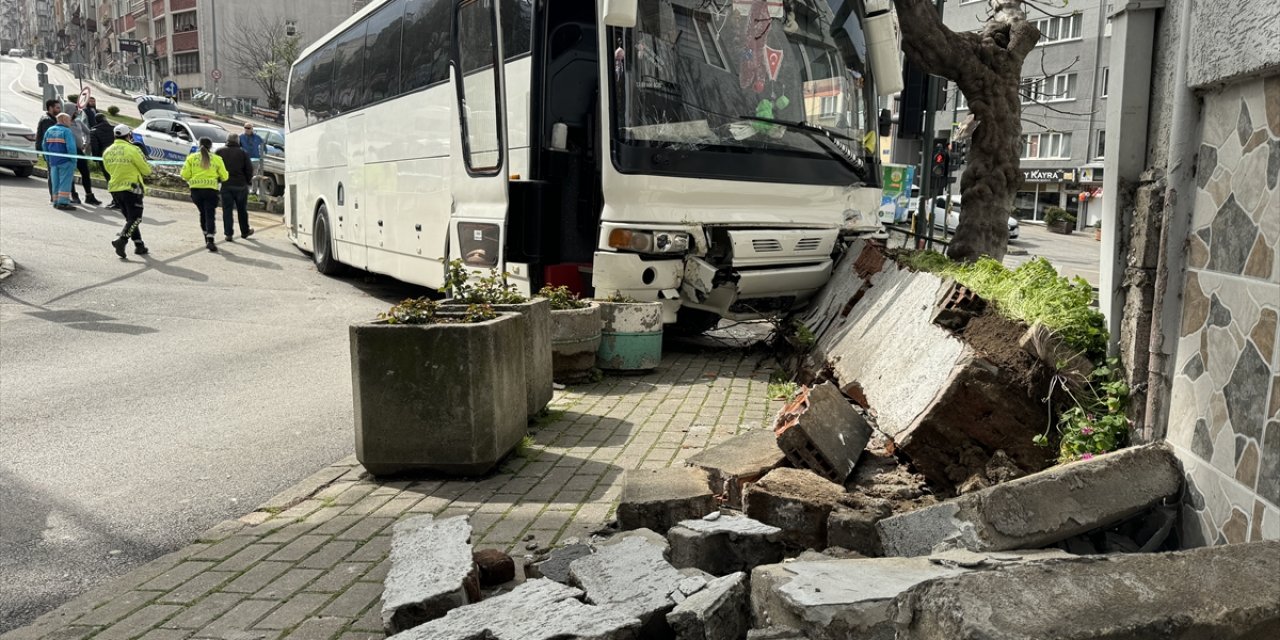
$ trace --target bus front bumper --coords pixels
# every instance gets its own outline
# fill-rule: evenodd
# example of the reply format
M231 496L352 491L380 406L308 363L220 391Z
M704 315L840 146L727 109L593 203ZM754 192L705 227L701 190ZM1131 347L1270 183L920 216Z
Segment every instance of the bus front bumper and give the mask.
M591 282L599 298L617 295L648 301L658 300L664 302L664 322L673 322L680 307L685 306L706 310L734 320L756 319L793 309L811 297L829 280L833 265L830 259L805 264L747 268L715 266L700 257L650 258L634 254L596 251Z

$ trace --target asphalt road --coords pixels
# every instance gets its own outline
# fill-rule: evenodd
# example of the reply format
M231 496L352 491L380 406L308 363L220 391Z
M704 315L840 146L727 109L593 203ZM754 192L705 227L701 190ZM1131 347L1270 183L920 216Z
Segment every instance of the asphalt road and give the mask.
M1009 267L1015 267L1035 257L1044 257L1053 265L1060 275L1071 277L1082 277L1096 288L1099 284L1100 255L1101 243L1096 240L1092 229L1077 231L1069 235L1052 234L1042 225L1029 224L1024 221L1020 226L1020 238L1009 243L1010 253L1005 256L1004 264Z
M123 221L116 211L87 207L64 213L50 208L43 179L18 179L0 168L0 252L14 257L18 271L0 284L0 577L0 632L20 626L70 598L148 560L188 544L211 525L242 514L353 449L347 324L374 316L393 300L420 292L406 285L361 275L335 279L320 275L284 235L277 216L254 215L255 237L221 244L220 254L205 251L193 204L148 198L143 230L152 255L119 260L108 243ZM33 123L40 112L39 102L10 90L17 64L0 60L0 106Z

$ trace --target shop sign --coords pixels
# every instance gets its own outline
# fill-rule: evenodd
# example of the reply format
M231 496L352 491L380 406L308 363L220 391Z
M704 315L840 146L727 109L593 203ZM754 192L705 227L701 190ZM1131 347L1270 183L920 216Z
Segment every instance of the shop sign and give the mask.
M1075 169L1025 169L1021 171L1025 182L1075 182Z

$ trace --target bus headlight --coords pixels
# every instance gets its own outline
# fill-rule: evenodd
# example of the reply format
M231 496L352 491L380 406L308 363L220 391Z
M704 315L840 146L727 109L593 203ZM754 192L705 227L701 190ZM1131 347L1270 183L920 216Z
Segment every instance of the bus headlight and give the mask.
M689 233L669 231L640 231L628 229L613 229L608 236L608 244L611 248L647 254L661 253L666 254L687 252L690 247L691 239Z

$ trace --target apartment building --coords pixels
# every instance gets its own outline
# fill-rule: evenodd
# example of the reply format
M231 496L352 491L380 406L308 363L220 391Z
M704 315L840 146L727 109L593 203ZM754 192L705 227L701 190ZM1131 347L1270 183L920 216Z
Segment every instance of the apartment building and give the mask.
M1101 218L1106 99L1108 92L1109 69L1108 64L1111 2L1104 0L1072 0L1050 14L1028 4L1029 15L1043 34L1036 48L1025 60L1022 76L1023 139L1021 163L1024 181L1015 199L1016 216L1026 219L1041 220L1047 207L1059 206L1077 215L1079 227L1090 226ZM943 16L946 25L956 31L978 30L988 15L989 3L985 0L947 0ZM951 84L947 91L947 111L937 117L937 138L949 138L969 114L964 96Z

